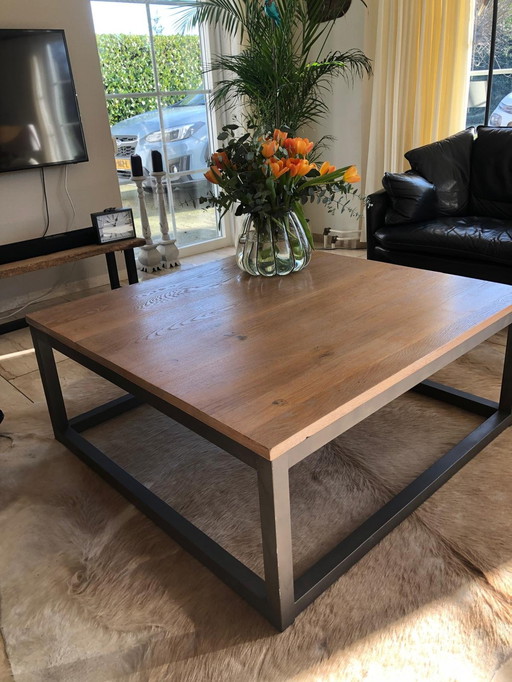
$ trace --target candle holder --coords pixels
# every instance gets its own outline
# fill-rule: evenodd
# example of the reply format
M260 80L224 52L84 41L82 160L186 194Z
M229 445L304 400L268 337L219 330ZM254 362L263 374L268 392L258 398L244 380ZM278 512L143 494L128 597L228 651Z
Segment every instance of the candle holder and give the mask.
M169 235L169 229L166 210L163 183L163 178L166 174L162 171L154 171L150 174L155 178L159 213L159 218L161 235L161 239L156 246L162 258L162 268L180 266L179 253L175 239L171 239Z
M131 175L131 180L136 184L139 203L143 237L147 243L140 248L138 258L140 270L146 272L153 272L161 269L162 257L153 241L146 206L143 185L146 178L144 175L136 176Z

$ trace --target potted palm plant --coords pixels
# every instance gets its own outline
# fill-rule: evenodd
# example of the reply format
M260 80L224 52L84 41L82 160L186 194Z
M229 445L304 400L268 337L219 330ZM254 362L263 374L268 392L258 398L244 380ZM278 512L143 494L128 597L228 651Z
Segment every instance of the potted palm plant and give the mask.
M312 239L302 205L308 201L321 201L332 210L344 210L349 204L346 198L355 193L352 183L360 179L353 165L337 169L328 162L317 163L322 144L317 145L297 135L302 126L320 120L328 111L323 95L337 75L350 79L371 73L370 61L359 48L323 54L336 19L323 19L333 15L333 3L339 2L342 11L350 5L349 0L199 0L191 2L184 0L183 5L189 9L187 23L192 26L201 23L220 25L228 35L236 35L242 47L239 53L218 55L213 60L209 70L221 74L214 87L213 104L230 109L235 105L242 104L246 113L246 132L235 136L236 124L226 125L219 137L221 144L211 159L207 179L219 188L203 200L224 211L236 205L236 215L247 215L237 246L237 264L250 274L267 276L288 274L304 267L309 261Z
M323 21L326 11L326 0L199 0L182 4L190 8L186 22L191 25L206 23L221 26L227 34L236 36L244 47L235 55L217 55L209 66L213 73L228 74L219 79L214 87L213 104L230 107L235 103L242 103L247 109L250 120L263 131L287 128L293 136L304 125L321 119L328 111L323 96L333 78L339 76L350 79L371 73L371 62L360 49L339 50L324 54L326 44L337 19ZM338 0L343 7L347 0Z

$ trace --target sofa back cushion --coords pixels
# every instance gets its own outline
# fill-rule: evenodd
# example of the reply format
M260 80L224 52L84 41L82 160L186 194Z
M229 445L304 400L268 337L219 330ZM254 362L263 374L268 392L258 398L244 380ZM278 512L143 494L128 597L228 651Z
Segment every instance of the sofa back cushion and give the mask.
M439 215L463 215L468 212L470 195L470 178L471 156L474 139L474 128L468 129L439 141L408 151L405 155L411 166L412 170L419 174L435 186L437 197Z
M471 166L471 203L470 210L473 215L512 219L512 128L494 128L481 126L477 130L477 138L474 143Z
M382 183L390 198L390 206L386 213L385 220L386 224L390 225L428 220L438 215L437 197L434 185L420 175L411 171L404 173L385 173Z

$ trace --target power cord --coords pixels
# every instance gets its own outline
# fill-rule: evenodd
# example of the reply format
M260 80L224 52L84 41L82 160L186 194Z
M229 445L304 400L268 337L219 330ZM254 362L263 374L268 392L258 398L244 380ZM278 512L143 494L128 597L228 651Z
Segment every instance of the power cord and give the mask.
M43 299L54 291L62 282L63 278L61 275L49 290L45 292L38 297L29 301L29 302L8 314L9 315L0 316L0 320L4 320L17 315L31 305ZM68 232L70 227L72 226L76 219L76 210L68 188L68 165L65 165L64 186L65 192L72 210L73 215L71 220L66 227L65 232ZM44 172L44 168L40 168L41 174L43 191L46 213L46 224L44 232L42 236L46 236L50 225L50 221L46 186ZM76 263L74 262L70 275L73 273Z
M46 214L46 225L42 237L44 237L47 235L50 225L50 219L48 201L47 193L46 188L46 184L44 171L44 167L41 167L40 171L41 177L43 194L45 210Z
M50 289L34 299L31 300L19 308L6 315L0 316L0 320L4 320L14 316L21 312L31 305L43 299L54 291L59 285L63 283L64 277L61 275L57 280L50 288ZM75 261L72 266L71 274L72 274L76 265Z
M68 189L68 170L69 166L65 165L64 189L71 207L73 215L71 222L66 226L65 232L68 232L69 228L73 225L76 219L76 210Z

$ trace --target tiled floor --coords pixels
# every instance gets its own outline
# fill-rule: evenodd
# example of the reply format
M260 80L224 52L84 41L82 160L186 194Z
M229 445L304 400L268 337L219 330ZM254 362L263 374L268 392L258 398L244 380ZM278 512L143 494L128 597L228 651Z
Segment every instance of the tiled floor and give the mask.
M5 413L8 408L23 408L44 398L29 330L25 328L0 336L0 407ZM140 279L144 280L164 276L171 276L180 270L191 269L200 264L233 256L234 248L228 247L211 252L183 258L181 267L174 270L163 270L152 273L139 273ZM76 379L89 374L88 370L57 352L56 359L59 364L59 374L63 388ZM25 309L24 313L69 300L75 300L93 294L108 290L110 285L99 287L57 298L40 301ZM355 257L366 258L366 250L348 250L336 249L334 253Z

